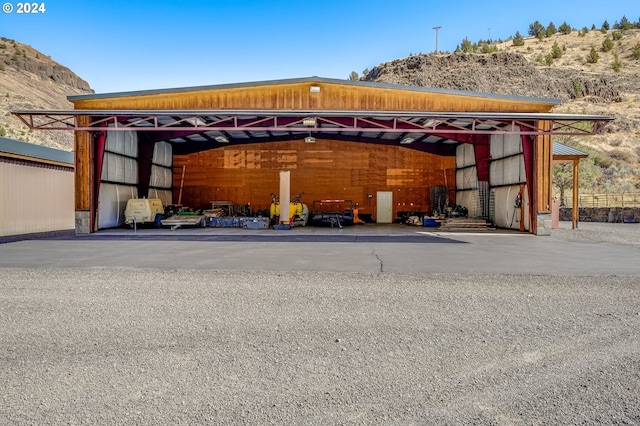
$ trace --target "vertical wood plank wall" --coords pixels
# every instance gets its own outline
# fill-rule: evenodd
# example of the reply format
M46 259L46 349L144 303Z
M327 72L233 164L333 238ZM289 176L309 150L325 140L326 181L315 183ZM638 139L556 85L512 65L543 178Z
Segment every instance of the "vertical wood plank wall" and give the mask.
M373 87L321 82L302 82L270 85L223 87L209 89L116 97L102 97L95 99L77 100L73 101L75 109L226 109L255 109L294 110L299 109L385 111L491 111L514 112L548 112L554 104L516 99L494 98L477 95L462 95L458 93L449 93ZM320 93L310 93L310 86L320 87Z
M185 166L185 177L181 204L197 208L210 207L210 201L232 201L238 204L250 204L254 210L268 208L271 202L271 192L278 193L280 170L291 170L291 197L305 191L303 202L310 206L315 199L349 199L359 204L361 212L371 214L375 220L376 191L393 191L394 215L399 211L430 211L429 199L431 186L445 185L445 171L455 169L455 158L439 156L401 147L317 139L315 144L307 144L301 141L262 143L226 147L193 154L174 157L174 201L178 200L183 166ZM450 175L447 184L456 185Z
M536 192L536 203L534 213L544 212L547 213L551 211L552 197L552 183L551 178L552 156L552 143L550 135L537 136L535 154L535 162L536 166L534 179ZM548 121L539 121L540 128L546 130L550 130L552 124Z
M75 134L75 142L74 146L75 156L75 211L89 211L91 206L91 178L92 162L90 137L90 133L85 131L77 131ZM88 121L88 117L82 116L78 118L79 125L85 125Z

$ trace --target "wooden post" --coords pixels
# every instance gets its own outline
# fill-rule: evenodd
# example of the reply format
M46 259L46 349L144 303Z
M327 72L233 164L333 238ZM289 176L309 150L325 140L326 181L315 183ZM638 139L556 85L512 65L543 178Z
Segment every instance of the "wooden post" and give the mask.
M572 229L577 229L578 225L578 214L579 186L579 159L573 159L573 189L572 212Z
M178 201L178 206L181 206L182 195L184 182L185 172L186 165L183 165L182 168L182 172L180 186Z
M86 131L76 131L74 140L75 170L74 178L75 184L75 206L76 234L87 234L93 232L94 228L94 217L95 207L93 201L93 189L95 184L93 181L93 166L92 137L90 133ZM88 117L84 116L77 116L78 125L86 125L88 122Z
M525 196L525 186L524 184L520 184L521 205L520 206L520 222L519 231L524 233L525 229L525 199L529 198ZM530 218L530 223L533 219L534 218Z
M290 225L290 219L289 215L290 209L290 170L284 170L279 173L280 179L279 187L280 191L279 193L280 207L280 215L279 220L281 224Z

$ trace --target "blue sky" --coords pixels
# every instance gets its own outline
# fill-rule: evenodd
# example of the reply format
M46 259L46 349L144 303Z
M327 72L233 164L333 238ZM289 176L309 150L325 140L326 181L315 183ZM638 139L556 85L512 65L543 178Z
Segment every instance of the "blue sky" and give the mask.
M438 49L452 51L467 36L472 42L481 39L506 39L517 31L526 36L530 23L538 20L545 26L552 21L558 27L564 20L576 28L599 26L606 20L612 25L625 15L633 22L640 20L640 0L503 0L489 1L467 0L368 0L269 0L183 1L157 0L95 0L87 1L44 0L45 12L37 14L17 14L18 1L8 0L13 7L12 13L0 13L0 35L30 45L71 69L84 79L99 93L257 81L315 76L346 79L351 71L361 72L384 62L405 57L411 53L427 53L435 50L435 26L441 26L438 35Z

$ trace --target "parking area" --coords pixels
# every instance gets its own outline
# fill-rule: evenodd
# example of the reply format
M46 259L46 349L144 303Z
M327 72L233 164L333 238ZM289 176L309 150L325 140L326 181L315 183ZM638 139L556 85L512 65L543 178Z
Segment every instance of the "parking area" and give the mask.
M579 232L563 229L548 238L516 233L444 233L409 227L354 228L351 233L328 229L262 233L138 230L118 230L80 237L69 235L0 244L0 424L457 424L526 424L639 423L640 415L636 391L640 386L640 268L637 261L640 249L629 236L638 230L637 226L586 227Z
M604 232L597 229L574 231L562 229L548 238L510 231L480 232L441 232L428 228L399 225L369 225L338 228L301 227L286 231L231 228L184 228L173 231L166 229L137 229L120 228L83 236L67 234L44 240L26 240L0 245L0 267L118 267L135 268L281 271L300 270L320 271L426 273L475 273L611 275L635 275L639 273L638 250L633 244L639 227L630 224L609 224ZM626 241L606 241L617 234ZM595 240L582 235L595 235ZM591 224L582 224L585 229Z

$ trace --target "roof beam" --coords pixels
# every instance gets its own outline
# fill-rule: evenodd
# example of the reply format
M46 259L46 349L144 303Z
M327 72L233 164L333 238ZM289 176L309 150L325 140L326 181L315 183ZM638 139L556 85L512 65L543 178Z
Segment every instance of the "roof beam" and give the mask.
M401 112L317 111L310 112L272 111L121 111L74 110L70 111L11 111L28 127L35 130L65 130L104 131L106 126L111 131L139 130L144 131L182 131L201 132L215 130L221 132L239 131L243 132L262 131L299 132L320 131L328 133L353 132L415 133L447 135L462 134L518 134L535 136L542 135L591 135L599 133L613 117L601 116L531 113L441 113ZM81 124L80 116L90 116L90 125ZM313 125L305 125L306 118L314 118ZM540 126L539 122L549 122L551 126Z

